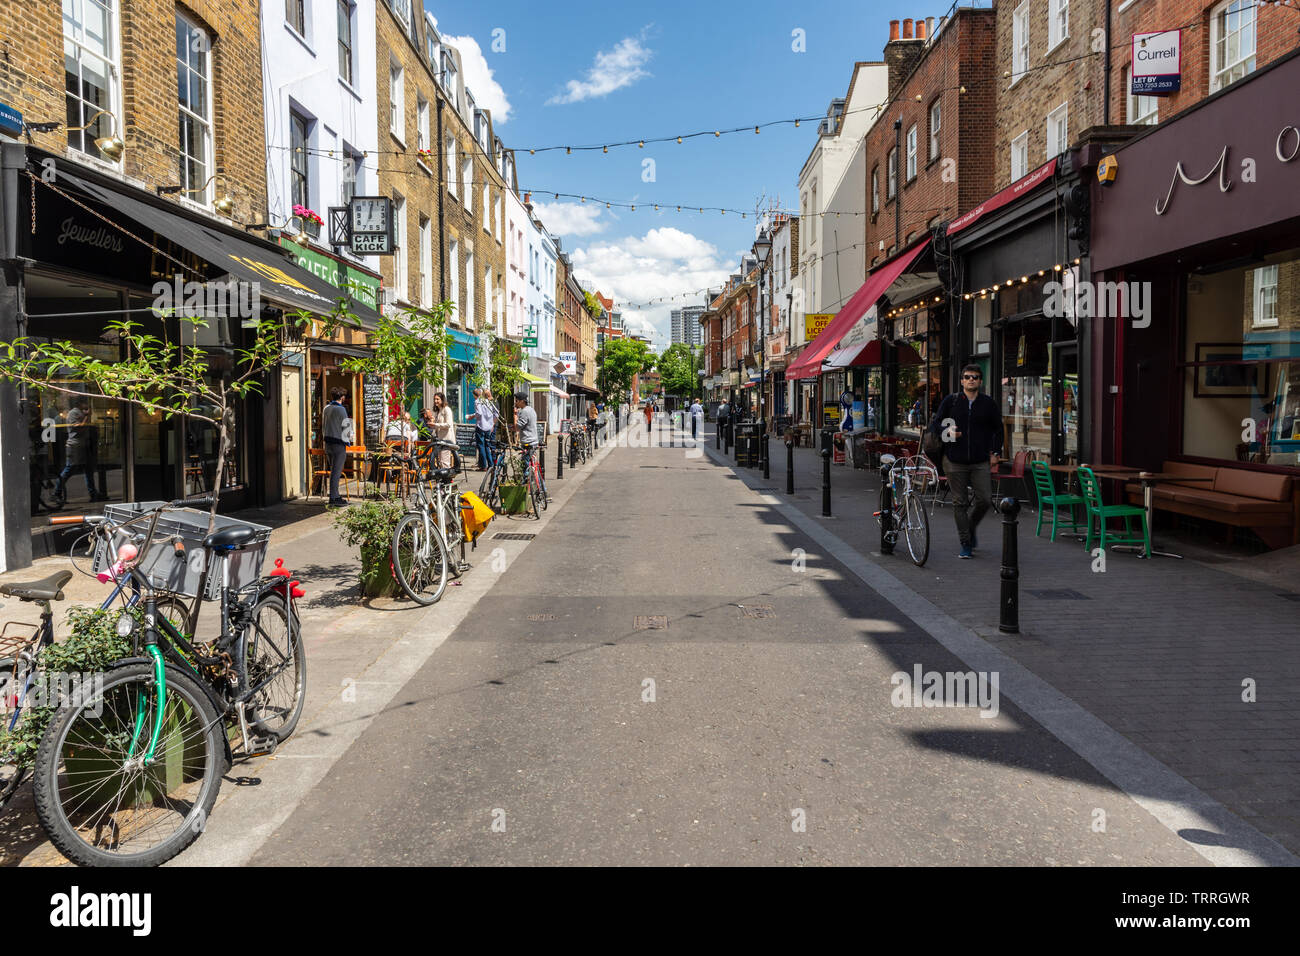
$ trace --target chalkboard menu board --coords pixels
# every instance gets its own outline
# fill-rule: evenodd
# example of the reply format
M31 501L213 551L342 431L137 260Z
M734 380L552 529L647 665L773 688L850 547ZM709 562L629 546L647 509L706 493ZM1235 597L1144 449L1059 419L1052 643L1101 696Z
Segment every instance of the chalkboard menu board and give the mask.
M382 376L368 372L363 379L364 443L375 447L380 444L382 438L385 398Z
M456 441L461 457L473 460L477 458L476 425L472 423L457 423L456 428Z

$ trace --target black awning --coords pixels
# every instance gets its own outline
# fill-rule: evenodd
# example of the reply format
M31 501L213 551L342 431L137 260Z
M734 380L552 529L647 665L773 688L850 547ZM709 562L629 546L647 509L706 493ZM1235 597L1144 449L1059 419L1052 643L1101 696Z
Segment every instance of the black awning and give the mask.
M191 252L240 280L255 282L262 297L283 307L323 315L330 313L340 299L348 299L347 294L316 277L289 260L281 250L263 247L246 237L235 236L210 225L139 199L123 190L97 184L59 168L58 183L72 187ZM357 316L363 328L375 328L379 313L353 300L345 307Z
M581 394L593 397L599 397L599 392L596 390L576 382L570 380L566 382L566 389L569 394Z

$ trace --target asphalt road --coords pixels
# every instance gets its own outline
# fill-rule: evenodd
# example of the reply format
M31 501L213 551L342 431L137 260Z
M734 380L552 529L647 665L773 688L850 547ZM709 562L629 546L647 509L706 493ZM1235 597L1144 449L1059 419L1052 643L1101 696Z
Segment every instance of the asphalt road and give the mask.
M252 857L255 864L370 865L435 864L919 864L1204 865L1207 861L1075 753L1004 699L991 718L975 707L895 707L895 672L965 672L967 668L883 597L824 554L725 468L676 448L617 448L606 458L538 538L517 556L475 608Z

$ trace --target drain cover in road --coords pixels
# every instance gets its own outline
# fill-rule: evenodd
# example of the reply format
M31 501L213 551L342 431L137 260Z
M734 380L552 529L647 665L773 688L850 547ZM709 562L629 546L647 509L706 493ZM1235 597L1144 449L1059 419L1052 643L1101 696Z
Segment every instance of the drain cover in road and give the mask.
M639 615L634 618L634 629L668 629L668 620L667 616L661 615Z
M511 533L499 532L492 536L493 540L531 540L537 536L533 533Z
M1071 589L1045 589L1043 590L1031 590L1027 592L1037 598L1045 600L1090 600L1091 598L1081 593Z
M775 616L774 611L774 606L770 605L741 605L743 616L750 618L771 618Z
M536 614L531 614L527 615L527 620L531 622L538 622L553 621L556 619L554 614L544 613L540 613Z

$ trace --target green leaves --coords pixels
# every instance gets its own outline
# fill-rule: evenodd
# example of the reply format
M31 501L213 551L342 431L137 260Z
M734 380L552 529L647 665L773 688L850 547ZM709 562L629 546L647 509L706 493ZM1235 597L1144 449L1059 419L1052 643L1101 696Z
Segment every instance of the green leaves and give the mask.
M607 402L618 402L623 400L632 383L634 376L654 368L655 357L645 342L632 339L610 339L605 342L597 356L598 365L597 386Z
M665 394L675 394L690 398L699 387L696 371L698 363L689 346L682 343L674 343L667 348L657 361L657 366Z

